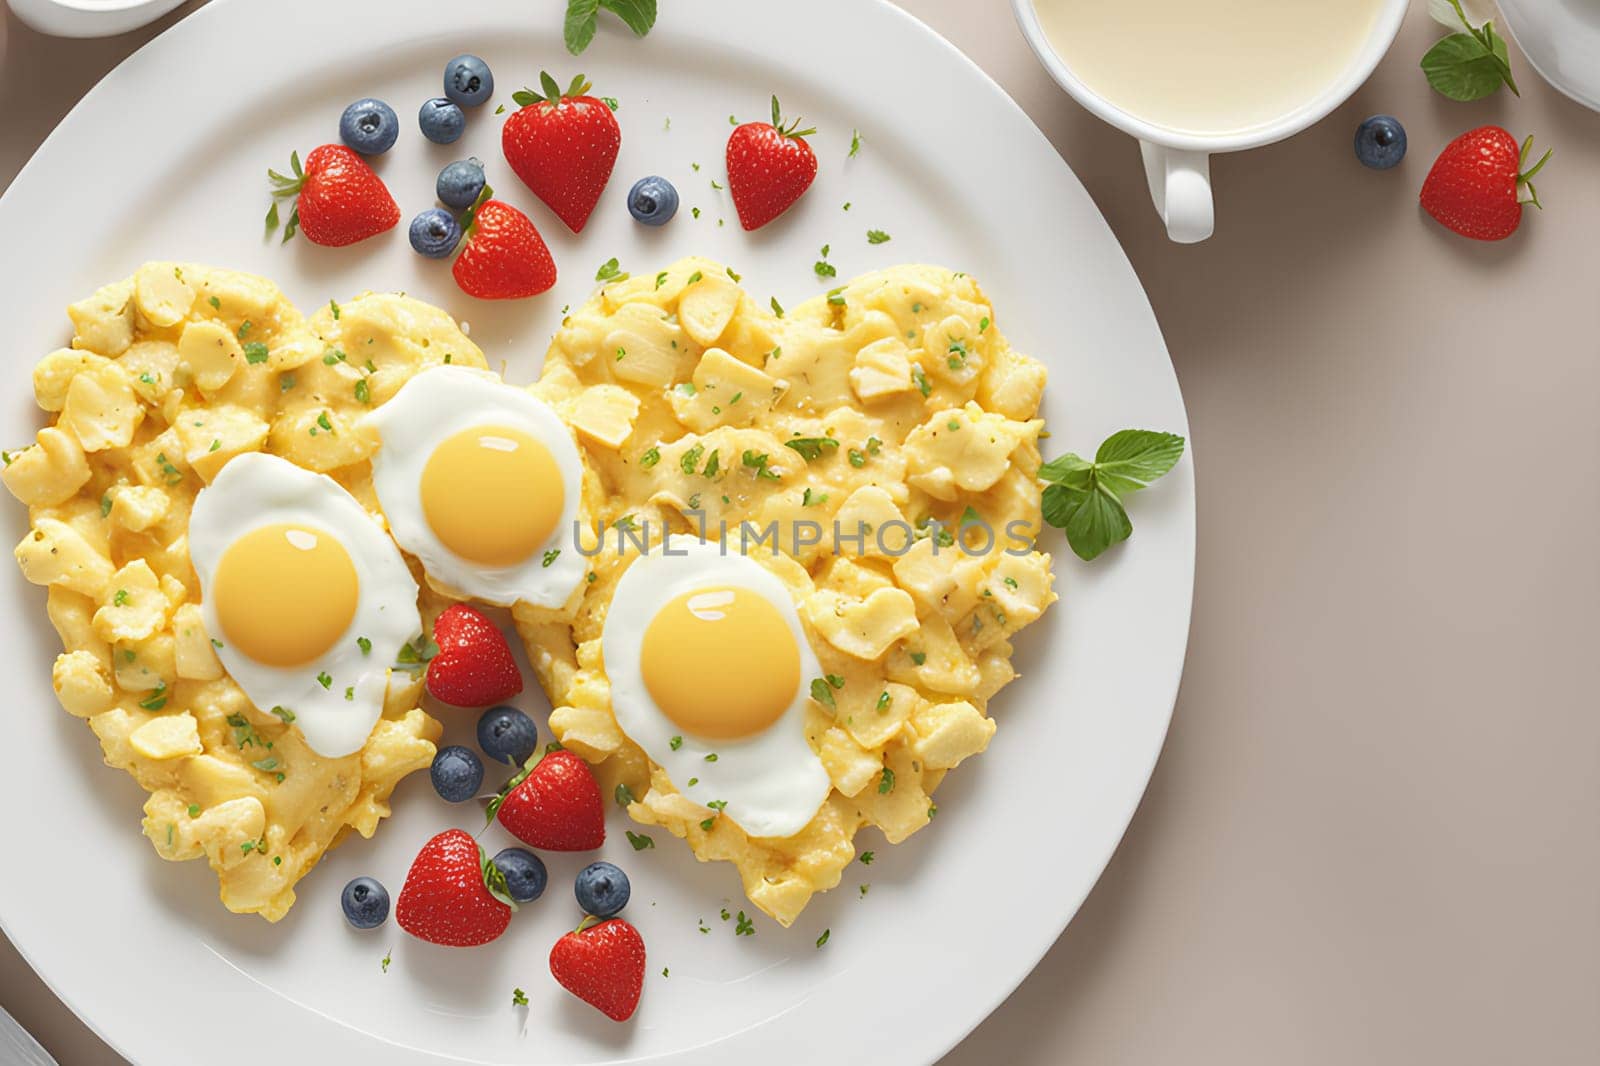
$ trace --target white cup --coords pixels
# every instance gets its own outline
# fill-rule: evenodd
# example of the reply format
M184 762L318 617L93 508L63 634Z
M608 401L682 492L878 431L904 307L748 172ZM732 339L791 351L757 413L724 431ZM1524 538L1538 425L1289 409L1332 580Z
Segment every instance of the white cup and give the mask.
M1314 125L1341 104L1365 82L1394 41L1407 9L1407 0L1388 0L1364 45L1339 78L1272 122L1238 134L1205 135L1184 133L1158 126L1107 101L1079 78L1049 43L1032 0L1011 0L1015 16L1031 48L1054 80L1089 111L1139 140L1152 200L1173 242L1194 243L1207 239L1214 231L1214 204L1208 162L1211 154L1259 147L1283 139Z

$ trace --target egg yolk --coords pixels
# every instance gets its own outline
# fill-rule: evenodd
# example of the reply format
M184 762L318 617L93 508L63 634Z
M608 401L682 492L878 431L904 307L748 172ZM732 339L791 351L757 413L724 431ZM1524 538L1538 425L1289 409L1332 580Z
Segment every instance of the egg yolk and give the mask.
M220 557L211 592L224 641L258 663L280 667L300 666L317 658L333 646L347 630L356 612L359 595L358 574L345 547L325 532L293 524L272 524L255 529L235 540Z
M461 558L485 566L513 566L526 560L547 541L559 522L564 504L564 488L560 470L548 448L524 431L501 426L480 426L454 433L436 447L424 467L420 487L421 506L429 526L444 546Z
M764 596L743 588L710 588L679 595L657 613L645 631L641 649L641 672L646 687L660 711L684 732L710 739L730 739L754 735L776 722L792 703L800 682L800 654L792 631L780 611Z

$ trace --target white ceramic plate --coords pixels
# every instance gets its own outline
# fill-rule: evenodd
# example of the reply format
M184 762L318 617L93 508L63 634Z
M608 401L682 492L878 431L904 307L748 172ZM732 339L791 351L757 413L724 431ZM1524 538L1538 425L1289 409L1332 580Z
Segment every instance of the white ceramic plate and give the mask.
M1600 0L1499 0L1499 5L1507 29L1534 68L1552 86L1591 110L1600 111Z
M843 277L900 261L938 261L982 279L1013 342L1048 362L1051 450L1091 451L1109 431L1136 425L1188 433L1181 396L1154 318L1133 272L1088 196L1040 133L999 89L940 37L888 4L846 0L777 5L724 0L672 0L651 37L639 42L608 18L591 51L575 61L561 47L561 3L491 0L441 7L436 0L224 0L200 10L120 66L64 121L0 202L8 360L0 439L21 444L39 423L26 386L32 361L69 337L63 305L154 257L238 266L276 278L303 309L368 288L404 290L453 310L514 382L532 379L563 304L582 302L609 256L638 273L697 252L734 264L751 290L792 304L823 289L810 268L824 242ZM1194 569L1193 477L1189 460L1134 504L1135 537L1093 566L1080 565L1052 530L1062 602L1020 642L1020 679L993 706L1001 727L988 753L952 774L939 792L936 824L895 848L869 830L857 843L877 853L786 931L758 914L755 936L737 937L718 911L746 909L730 866L701 864L663 832L656 850L632 853L617 812L605 854L628 869L650 966L642 1004L631 1024L615 1025L561 991L547 974L548 947L579 918L570 878L591 856L550 856L551 888L493 945L468 951L423 945L394 926L358 933L343 922L336 895L349 876L372 873L396 891L420 842L451 823L477 829L476 812L439 803L422 774L407 780L375 842L349 841L301 884L299 905L278 925L223 911L204 863L160 863L137 831L143 794L127 776L102 768L91 731L58 710L48 679L56 644L39 591L0 566L9 690L0 807L10 856L0 886L0 921L22 952L73 1009L126 1056L140 1063L390 1062L917 1062L939 1057L1012 991L1062 930L1108 861L1142 793L1165 734L1183 663ZM541 226L562 270L557 290L533 301L487 306L457 292L444 265L414 256L403 229L343 251L262 242L266 168L333 138L343 104L371 93L394 103L406 133L378 167L408 216L430 204L438 167L470 152L489 162L492 182ZM481 53L497 73L497 104L547 66L564 80L580 69L620 102L623 147L614 179L584 235L573 237L511 177L498 152L500 118L480 109L457 146L429 146L413 128L416 106L438 92L443 61L460 50ZM818 129L818 183L790 215L756 235L742 233L719 180L729 117L761 118L771 92ZM683 191L683 213L659 232L635 225L624 207L629 184L649 171L667 174ZM21 507L0 504L6 533L21 537ZM868 227L890 231L891 243L868 246ZM864 136L860 156L846 159L853 127ZM530 1008L513 1009L512 987L528 990ZM447 738L467 738L467 720L448 723Z

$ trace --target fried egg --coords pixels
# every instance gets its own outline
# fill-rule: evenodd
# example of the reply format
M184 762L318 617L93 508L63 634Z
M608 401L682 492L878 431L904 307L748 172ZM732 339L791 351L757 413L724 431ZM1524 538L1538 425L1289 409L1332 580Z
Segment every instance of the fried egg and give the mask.
M727 545L678 536L634 560L617 583L602 633L602 651L616 722L687 797L731 818L752 837L787 837L805 828L831 790L830 778L806 737L805 720L810 682L823 675L787 588L779 577Z
M372 461L374 486L397 543L420 560L431 581L455 593L504 607L520 602L539 607L562 607L589 569L575 542L583 469L572 433L552 409L522 388L506 385L490 372L446 366L420 372L366 420L383 441Z
M235 456L197 496L189 521L189 549L202 591L202 618L224 668L256 706L298 726L314 751L338 758L360 750L382 712L390 669L403 647L421 633L416 584L400 552L371 515L338 483L276 456L257 452Z

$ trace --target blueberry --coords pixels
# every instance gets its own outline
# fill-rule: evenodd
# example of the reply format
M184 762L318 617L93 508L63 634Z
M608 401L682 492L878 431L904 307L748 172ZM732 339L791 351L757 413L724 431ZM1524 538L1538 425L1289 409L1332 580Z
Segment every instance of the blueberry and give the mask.
M461 137L465 126L465 117L460 107L446 98L441 97L425 101L419 112L419 125L422 133L430 141L440 144L452 143Z
M399 129L398 119L393 109L385 102L372 98L364 98L349 105L342 114L339 126L340 137L344 144L356 152L366 155L378 155L387 151L395 144Z
M625 907L630 897L630 885L626 874L619 868L611 863L600 861L591 864L580 871L575 880L575 895L580 906L588 914L603 918L615 915Z
M482 751L492 760L519 766L533 755L538 745L538 733L534 722L523 712L509 705L490 707L477 722L477 740Z
M479 57L469 54L461 54L450 60L444 69L444 92L450 100L463 107L478 106L487 101L493 92L494 80L488 65Z
M455 218L447 211L437 208L430 208L417 215L410 225L409 235L412 246L419 254L431 258L444 258L451 254L461 238L461 227Z
M660 176L648 176L635 183L629 193L628 204L630 212L637 221L648 226L662 226L675 215L679 205L679 194L670 181Z
M533 901L541 896L547 884L547 873L545 865L537 855L523 848L509 847L496 854L492 861L505 877L511 897L519 904Z
M1396 118L1385 115L1376 115L1366 119L1357 129L1354 142L1355 153L1362 164L1372 169L1389 169L1399 164L1406 154L1407 140L1405 130Z
M485 175L481 161L475 158L452 162L442 169L436 181L436 197L450 208L463 209L472 205L477 199L485 185Z
M431 765L430 774L433 785L442 798L453 803L465 802L476 796L484 779L484 766L477 755L464 746L455 745L439 749Z
M352 926L361 929L373 928L382 924L388 917L390 906L389 894L382 884L372 878L363 876L352 879L344 888L341 895L341 903L345 916Z

